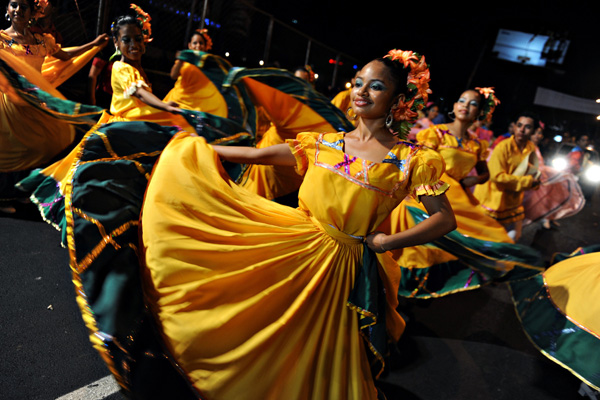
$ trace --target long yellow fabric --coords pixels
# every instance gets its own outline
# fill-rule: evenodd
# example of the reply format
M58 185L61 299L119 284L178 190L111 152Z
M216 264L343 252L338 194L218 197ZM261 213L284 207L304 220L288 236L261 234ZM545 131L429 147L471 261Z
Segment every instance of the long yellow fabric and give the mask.
M485 214L474 197L470 190L466 190L460 185L460 180L466 177L475 166L478 161L486 159L488 149L487 142L478 140L473 136L468 140L462 140L460 144L456 137L450 133L447 125L441 124L420 131L417 135L418 142L436 151L443 157L446 167L441 179L450 185L446 195L452 207L457 223L457 229L461 234L478 239L496 242L513 243L503 226ZM414 246L409 248L399 249L392 252L399 265L406 268L425 268L441 263L457 259L456 257L440 249L426 246ZM412 199L408 199L397 207L383 225L383 230L391 232L401 232L415 225L406 207L416 207L425 211L424 205Z
M596 301L600 282L600 253L592 253L570 258L553 265L543 273L545 285L552 301L560 311L576 324L583 327L598 337L600 333L600 302Z
M300 206L296 210L265 199L232 182L221 167L216 154L203 138L185 134L176 136L164 150L154 170L146 195L141 219L148 304L159 320L159 328L174 359L205 399L315 400L328 399L367 400L376 398L376 391L358 326L358 315L346 305L364 250L360 237L372 231L406 195L436 195L442 193L447 186L438 180L443 170L443 162L435 152L399 144L389 152L406 163L403 169L392 163L374 163L359 159L348 160L343 151L343 133L305 133L288 142L297 159L299 172L306 175L300 190ZM399 269L387 253L379 256L381 277L387 290L387 327L389 336L397 341L405 324L396 311Z
M179 104L179 106L186 109L200 111L227 118L228 114L228 109L225 100L218 89L198 67L187 62L183 62L178 79L176 81L173 88L168 92L163 101L173 101Z
M73 142L75 131L71 125L51 117L40 110L30 105L19 96L4 75L0 75L0 155L0 172L7 172L31 169L47 163L56 155ZM60 48L50 46L54 39L49 35L44 36L45 41L37 45L24 46L15 43L9 45L11 39L4 31L0 31L0 58L19 74L26 76L29 81L41 89L59 98L65 99L40 73L40 69L48 50Z
M101 50L101 46L95 46L85 52L67 61L64 61L56 58L51 55L46 56L42 65L41 70L42 74L47 81L51 83L53 87L57 87L62 84L91 61L96 54ZM73 48L63 48L63 50L68 51Z
M490 179L485 183L476 187L474 191L475 196L487 214L504 224L524 220L524 209L522 203L525 190L531 189L533 182L533 175L518 176L513 174L519 165L535 151L535 145L529 141L523 151L519 150L514 138L514 136L499 143L494 149L488 162L488 167L490 174Z

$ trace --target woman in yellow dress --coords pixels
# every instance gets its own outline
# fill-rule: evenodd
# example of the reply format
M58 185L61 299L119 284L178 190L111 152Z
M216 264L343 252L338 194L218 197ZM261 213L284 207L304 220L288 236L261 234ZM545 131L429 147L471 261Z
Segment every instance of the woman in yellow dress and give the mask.
M226 102L219 90L214 84L202 71L199 67L189 62L188 56L187 52L178 52L176 56L176 60L171 70L170 75L172 79L176 81L174 86L165 97L163 101L167 102L172 101L177 103L183 108L201 111L223 117L228 117L228 110ZM208 52L212 47L212 41L206 29L198 30L194 31L188 43L188 50L195 52Z
M428 94L429 72L423 56L394 49L384 58L367 63L355 81L352 106L360 121L355 129L347 133L303 133L286 143L258 149L207 145L204 139L184 134L176 136L167 146L155 168L145 198L141 219L146 296L170 355L199 394L204 399L376 399L375 381L384 363L386 342L398 340L405 324L395 309L399 270L385 251L426 242L454 228L455 222L444 194L447 185L439 180L444 168L440 155L426 148L400 140L390 131L409 124ZM272 202L233 183L225 174L218 160L295 166L305 177L299 192L299 205L296 209ZM431 217L410 230L389 235L373 231L408 194L424 203Z
M431 126L417 134L417 142L436 150L444 159L446 167L442 180L450 185L447 195L457 220L457 229L441 241L425 246L416 246L396 250L392 252L402 270L402 281L399 294L406 297L429 298L476 288L495 278L536 274L542 270L542 265L538 265L539 254L527 247L514 244L500 224L485 214L471 192L471 188L486 181L489 176L486 164L487 142L479 140L468 131L469 126L478 119L490 119L498 102L493 90L477 88L463 92L453 107L451 115L454 119L451 123ZM388 233L406 230L424 218L423 206L409 199L396 208L381 228ZM477 173L471 174L474 169Z
M57 113L52 118L47 111L30 106L26 93L15 90L8 75L4 75L1 82L0 111L2 118L0 125L0 212L12 213L16 211L12 203L24 197L13 185L28 174L31 169L48 164L72 143L75 137L75 128ZM56 43L53 36L48 34L33 34L29 29L30 20L38 7L33 0L16 0L8 2L5 15L11 27L0 31L0 59L11 69L21 75L27 76L28 81L36 87L58 98L65 99L55 88L80 68L91 56L105 45L108 39L107 35L101 35L93 41L84 45L66 50ZM47 69L46 74L41 74L45 62L51 56L60 61ZM70 115L76 115L76 110Z

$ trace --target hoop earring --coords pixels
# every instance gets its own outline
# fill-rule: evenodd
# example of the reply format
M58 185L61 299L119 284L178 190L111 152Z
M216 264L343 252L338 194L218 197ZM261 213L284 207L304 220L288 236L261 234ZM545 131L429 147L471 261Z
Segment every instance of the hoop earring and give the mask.
M454 121L456 117L455 118L455 114L454 111L450 111L449 113L448 111L448 116L450 119Z
M349 120L351 121L355 121L358 117L353 111L351 107L349 107L346 112L346 114Z
M5 17L6 21L10 22L11 21L10 16L8 12L6 12Z
M390 111L387 116L385 122L385 124L388 129L392 129L392 127L394 120L393 116L391 112L392 111Z

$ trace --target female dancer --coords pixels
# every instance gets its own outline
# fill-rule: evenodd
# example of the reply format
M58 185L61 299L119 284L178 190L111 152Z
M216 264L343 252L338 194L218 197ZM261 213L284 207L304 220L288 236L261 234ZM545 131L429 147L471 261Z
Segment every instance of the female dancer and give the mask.
M147 191L141 219L147 296L170 354L203 399L245 399L374 399L378 396L370 369L370 360L383 362L386 341L398 339L405 325L395 310L398 267L384 254L372 254L426 242L454 228L455 222L444 194L447 185L438 180L444 168L440 156L429 149L400 140L389 130L410 124L428 93L429 72L423 56L397 50L362 67L354 88L352 106L360 121L355 129L347 133L303 133L286 143L258 149L206 145L204 139L183 134L175 137L166 148L156 166ZM306 176L299 192L298 210L266 200L232 183L224 174L218 158L229 161L294 165ZM422 201L431 217L410 230L389 235L373 232L387 214L409 194Z
M75 128L62 119L50 117L48 113L29 105L19 93L8 88L12 84L6 80L2 81L3 90L0 100L0 111L2 118L0 125L0 212L11 213L16 212L13 203L24 196L13 185L27 175L32 168L45 165L72 143L75 137ZM107 43L108 35L101 35L93 41L82 46L66 51L56 44L53 36L48 34L32 34L28 27L37 5L33 0L14 0L7 4L6 17L12 26L0 32L0 59L19 74L26 76L30 83L55 97L65 99L55 88L57 82L62 82L84 64L81 59L74 59L79 56L89 57ZM49 70L50 75L41 75L43 63L49 55L66 62L62 68L54 67Z
M170 74L172 79L176 80L174 87L169 92L163 100L166 102L172 101L177 103L182 107L187 109L201 111L223 117L228 117L228 106L220 91L192 60L198 56L202 56L202 52L208 52L212 47L212 41L206 29L194 31L188 43L188 51L178 52ZM202 57L199 62L203 63Z
M37 1L31 0L13 0L8 3L5 17L12 25L5 30L0 31L0 37L2 44L2 49L14 55L41 73L46 81L56 88L72 76L91 60L93 56L108 43L108 35L102 34L92 41L80 46L64 48L57 42L55 36L49 33L42 33L30 28L31 22L44 15L45 6L51 7L46 0Z
M458 228L448 237L449 243L440 243L436 246L416 246L396 250L392 252L402 270L402 282L399 293L403 296L422 298L435 297L464 290L474 289L496 277L523 272L527 274L538 273L543 268L530 265L526 260L532 262L537 259L537 253L523 246L515 246L503 227L493 219L485 215L471 191L471 187L486 181L489 176L485 160L487 155L487 142L481 142L467 130L478 119L490 118L498 102L492 89L465 90L454 104L450 116L455 119L450 123L433 126L417 134L417 141L439 152L447 165L442 180L450 185L447 195L456 217ZM414 201L408 200L394 210L381 229L387 232L405 231L423 218L423 207ZM469 174L475 169L477 174Z

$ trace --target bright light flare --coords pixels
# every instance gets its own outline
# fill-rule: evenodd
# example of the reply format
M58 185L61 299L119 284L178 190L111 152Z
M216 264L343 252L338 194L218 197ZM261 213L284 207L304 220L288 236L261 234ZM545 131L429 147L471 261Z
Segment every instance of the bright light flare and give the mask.
M350 89L352 86L351 82L346 82L345 87L346 89Z
M586 169L584 176L587 181L594 183L599 183L600 181L600 166L598 165L593 165Z
M552 160L552 167L559 171L563 171L567 169L568 163L566 158L562 157L557 157Z

